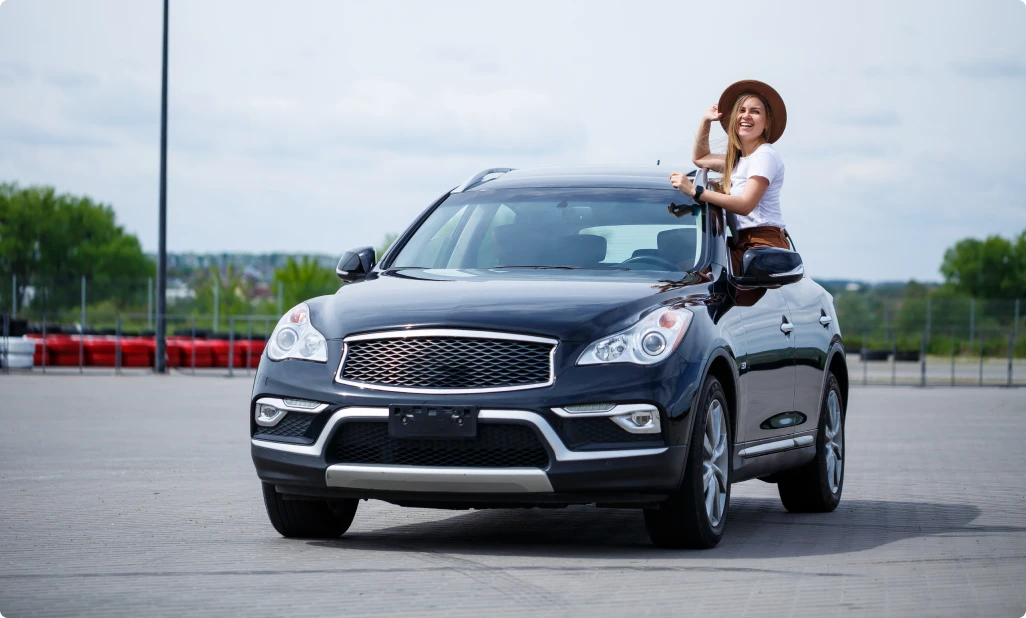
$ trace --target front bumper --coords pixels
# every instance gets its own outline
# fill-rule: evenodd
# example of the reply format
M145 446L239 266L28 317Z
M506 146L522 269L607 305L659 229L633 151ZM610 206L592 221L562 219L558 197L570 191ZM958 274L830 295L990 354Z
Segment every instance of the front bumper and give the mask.
M253 438L251 450L258 476L282 493L296 497L348 497L380 499L400 504L479 506L503 504L564 504L587 503L635 505L656 503L679 486L683 469L701 367L675 355L655 368L626 365L564 368L552 386L514 392L443 396L373 391L334 383L332 360L342 353L330 340L327 366L297 361L261 362L254 384L252 403L263 397L292 397L328 403L328 407L313 420L305 442ZM332 446L344 423L387 422L389 404L421 405L430 403L479 407L479 424L521 424L533 430L549 455L547 467L508 468L384 465L376 463L352 463L333 460ZM663 432L653 441L616 445L581 446L570 441L553 409L578 403L650 404L659 410ZM251 435L256 432L250 405Z
M400 503L438 502L486 504L500 502L533 503L637 503L658 501L679 485L686 452L684 447L670 446L608 450L569 450L549 422L536 412L524 410L480 410L479 424L520 424L529 426L538 434L549 455L549 464L545 469L524 467L512 468L452 467L335 463L329 461L329 445L345 422L387 422L388 408L348 407L332 411L312 445L252 439L252 456L258 475L263 481L274 484L280 492L296 496L377 498Z

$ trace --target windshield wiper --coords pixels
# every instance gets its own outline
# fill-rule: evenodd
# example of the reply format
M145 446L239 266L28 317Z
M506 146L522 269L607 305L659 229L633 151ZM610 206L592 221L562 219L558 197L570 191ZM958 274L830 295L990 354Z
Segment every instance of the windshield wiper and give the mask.
M501 265L492 267L494 269L545 269L568 270L615 270L628 271L632 269L626 267L610 266L579 266L557 265Z

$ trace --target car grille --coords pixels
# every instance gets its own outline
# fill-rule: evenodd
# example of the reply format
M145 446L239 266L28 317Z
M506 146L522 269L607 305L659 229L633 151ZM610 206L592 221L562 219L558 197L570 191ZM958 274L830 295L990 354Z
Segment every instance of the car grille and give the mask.
M654 445L662 445L662 440L660 434L633 434L616 425L609 417L592 417L575 419L560 419L558 426L558 432L565 445L572 450L583 450L605 448L616 448L616 445L623 444L637 447L639 443L650 443Z
M385 464L419 466L493 468L526 467L547 468L549 460L548 454L534 430L527 426L514 424L479 424L477 437L465 439L394 439L390 437L387 422L345 422L337 433L328 456L332 463Z
M311 424L315 417L313 414L289 413L275 425L270 427L257 426L254 436L257 439L268 436L285 437L304 437Z
M554 344L520 340L434 336L360 340L347 343L344 365L340 372L341 380L389 388L438 389L473 389L539 386L548 384L552 375L551 356Z

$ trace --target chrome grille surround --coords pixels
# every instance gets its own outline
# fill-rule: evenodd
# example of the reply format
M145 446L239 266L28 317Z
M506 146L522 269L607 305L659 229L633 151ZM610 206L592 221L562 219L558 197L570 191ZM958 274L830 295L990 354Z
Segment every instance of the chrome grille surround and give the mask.
M337 383L360 388L393 392L420 394L468 394L515 391L551 386L554 381L554 359L559 340L548 338L499 332L456 329L410 329L412 330L390 331L357 335L353 335L344 339L342 357L334 379ZM434 339L476 339L500 342L505 341L541 344L550 346L548 353L548 371L546 380L527 384L457 388L413 386L405 386L401 384L385 384L345 379L343 375L351 344L364 341Z

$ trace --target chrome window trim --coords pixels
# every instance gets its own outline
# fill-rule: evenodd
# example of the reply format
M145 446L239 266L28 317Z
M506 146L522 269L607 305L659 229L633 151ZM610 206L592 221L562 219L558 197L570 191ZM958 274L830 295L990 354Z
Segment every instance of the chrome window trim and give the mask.
M455 467L430 467L394 465L337 464L328 467L324 474L327 487L391 491L442 492L465 493L553 493L553 488L545 472L537 468L477 468Z
M353 335L344 338L341 358L333 380L337 383L357 388L379 391L413 394L481 394L527 390L552 386L555 378L555 354L559 344L558 339L490 331L455 329L408 329ZM472 338L517 341L552 345L549 355L549 377L546 382L532 384L502 387L470 388L420 388L391 386L346 380L341 377L348 351L348 342L406 338L421 338L425 337Z
M316 414L325 410L330 405L326 403L321 403L317 406L313 408L305 408L290 406L285 403L283 398L273 397L262 397L257 399L254 403L256 405L262 404L271 405L281 410L291 412L295 412L311 414Z
M523 410L480 410L479 419L490 420L511 420L528 422L534 425L550 447L557 461L583 461L656 455L667 452L668 447L637 449L623 449L607 451L585 451L577 452L569 450L549 423L537 413ZM345 420L354 419L382 420L388 418L389 412L388 408L367 408L354 407L341 409L332 414L313 445L300 445L252 439L252 444L259 447L318 457L322 455L328 436L333 435L337 425Z
M658 415L659 411L657 407L649 404L616 404L612 409L603 411L573 412L569 411L564 408L550 408L554 413L563 418L612 417L639 411L651 411Z

